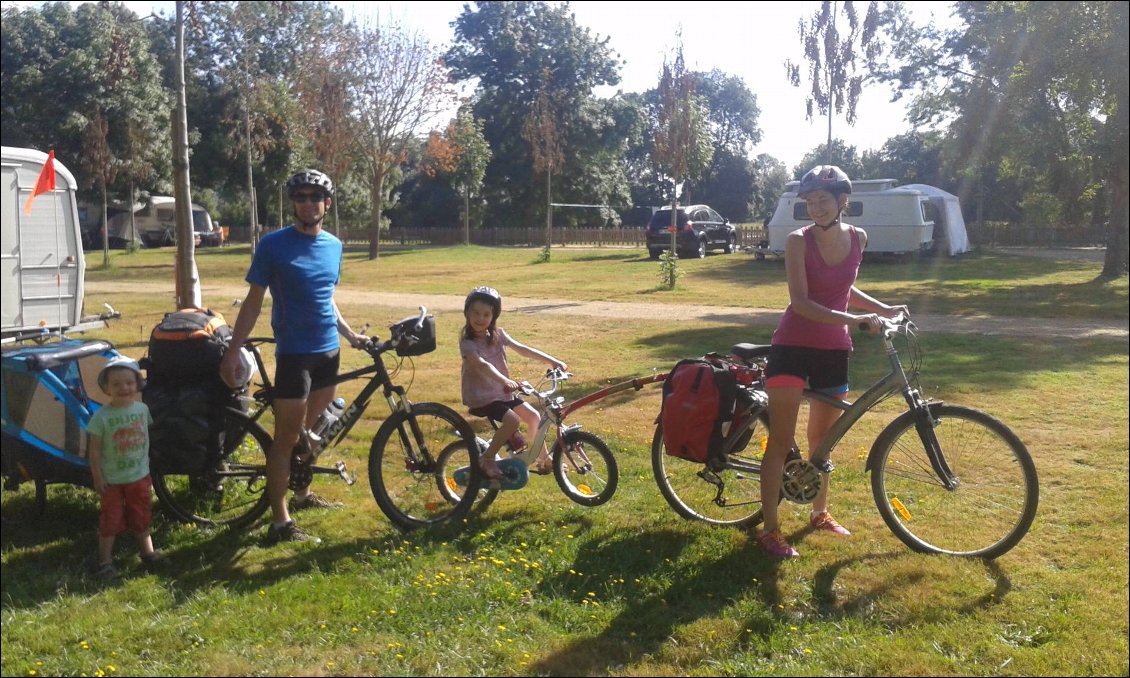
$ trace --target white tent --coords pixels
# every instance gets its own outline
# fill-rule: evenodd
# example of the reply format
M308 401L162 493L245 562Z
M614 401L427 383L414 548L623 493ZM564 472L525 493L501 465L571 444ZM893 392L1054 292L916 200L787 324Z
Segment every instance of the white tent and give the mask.
M958 197L937 187L923 184L908 184L892 189L897 190L917 191L928 196L932 204L936 206L941 224L935 224L944 228L946 245L950 256L954 256L968 251L970 247L964 220L960 206ZM940 240L936 231L935 240Z

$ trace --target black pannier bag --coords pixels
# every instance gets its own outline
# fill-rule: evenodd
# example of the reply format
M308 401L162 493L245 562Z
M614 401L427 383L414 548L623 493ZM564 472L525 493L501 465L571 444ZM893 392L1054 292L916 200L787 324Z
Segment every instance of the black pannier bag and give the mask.
M219 379L219 365L231 339L232 332L222 315L209 309L188 308L166 314L153 330L149 341L148 360L149 364L148 377L150 381L156 381L169 385L207 382Z

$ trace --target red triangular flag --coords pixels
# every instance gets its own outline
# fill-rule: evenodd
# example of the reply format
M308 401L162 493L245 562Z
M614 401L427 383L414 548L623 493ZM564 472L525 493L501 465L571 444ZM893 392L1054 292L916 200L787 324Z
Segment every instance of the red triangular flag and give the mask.
M56 187L54 164L54 151L51 149L41 171L34 188L25 205L25 214L30 215L32 202L35 197L42 193L49 191L54 191Z

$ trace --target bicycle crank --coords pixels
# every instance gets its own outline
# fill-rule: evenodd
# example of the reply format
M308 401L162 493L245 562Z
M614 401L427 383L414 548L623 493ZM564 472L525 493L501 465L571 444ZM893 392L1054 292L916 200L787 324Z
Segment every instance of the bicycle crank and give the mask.
M529 480L528 468L520 459L501 459L496 462L503 473L503 477L499 482L499 489L508 490L518 490L525 486ZM471 470L469 466L464 466L455 470L452 475L455 482L459 487L466 487L469 482Z
M796 458L787 461L784 466L782 493L786 499L795 503L805 504L812 503L820 491L822 484L821 470L805 459Z

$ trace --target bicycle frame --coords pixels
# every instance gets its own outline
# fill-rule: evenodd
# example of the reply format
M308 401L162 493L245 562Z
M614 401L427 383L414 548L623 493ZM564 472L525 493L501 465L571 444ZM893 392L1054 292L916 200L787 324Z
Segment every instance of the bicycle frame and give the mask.
M929 411L931 403L924 399L907 376L895 347L893 337L905 326L905 322L885 322L882 336L891 370L871 386L854 402L806 389L804 397L832 406L842 412L825 436L818 448L811 452L811 458L817 462L828 459L836 445L859 420L880 402L896 392L900 392L909 408L916 413L916 427L924 443L932 467L947 490L957 486L957 479L946 463L933 434L933 420ZM760 463L735 460L729 464L734 469L760 473ZM751 422L763 410L759 408L752 412ZM872 462L869 457L866 466L867 471L871 470Z
M370 375L374 375L364 386L360 392L346 407L339 418L321 433L323 443L310 460L312 463L327 448L337 444L346 436L368 408L372 398L378 390L383 390L383 395L392 413L409 411L410 405L403 387L393 384L382 357L383 352L395 345L391 339L367 350L374 361L371 365L337 375L333 382L334 386ZM271 337L254 337L246 340L244 345L250 347L263 381L263 388L256 392L252 398L261 406L248 416L252 422L257 422L270 407L274 399L273 386L266 372L261 354L257 346L275 341Z

